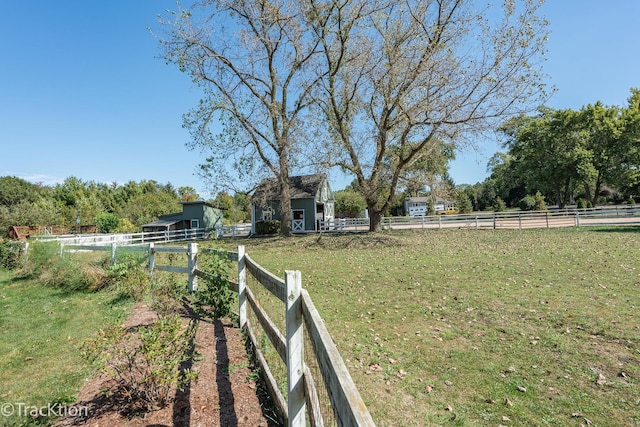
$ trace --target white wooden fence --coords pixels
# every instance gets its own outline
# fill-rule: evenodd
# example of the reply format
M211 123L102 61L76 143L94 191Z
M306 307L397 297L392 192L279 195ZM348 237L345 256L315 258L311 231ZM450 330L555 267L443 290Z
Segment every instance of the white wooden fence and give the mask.
M49 234L38 236L34 236L34 240L43 241L57 241L64 244L79 245L95 245L97 246L115 244L120 245L146 245L153 242L158 243L166 243L205 239L214 237L247 237L251 232L251 224L239 224L231 226L220 226L210 230L202 228L192 229L173 230L154 232L103 234L63 235L53 235Z
M483 213L413 217L385 217L382 221L382 228L386 230L463 228L464 229L513 229L536 228L550 228L579 226L640 225L640 209L631 204L622 206L602 207L590 209L557 210L537 211L518 211L495 213ZM338 219L320 222L320 232L356 232L369 230L369 219Z
M552 228L578 226L595 226L640 225L640 209L633 205L599 207L588 209L569 209L565 210L494 212L469 214L411 217L407 216L383 218L382 228L386 230L459 228L457 229L505 229ZM224 237L248 237L251 233L251 224L239 224L219 227L213 230L193 229L139 233L70 235L46 235L34 237L35 241L57 241L62 244L103 246L112 244L121 245L146 245L150 243L166 243ZM310 232L369 232L369 218L346 218L319 222L319 230Z
M195 292L198 287L198 277L206 277L206 273L197 268L198 253L215 253L237 263L237 282L232 282L231 289L238 293L238 312L240 327L247 331L268 388L280 413L289 426L301 427L310 426L324 426L327 417L322 408L328 404L332 411L331 416L339 426L376 426L354 383L342 358L308 293L303 287L300 271L285 271L285 278L280 278L263 268L246 254L243 246L238 246L238 253L206 249L200 252L196 243L189 243L188 248L180 247L156 246L153 242L146 246L127 246L126 250L148 251L150 272L157 271L188 274L189 290ZM263 331L287 367L287 397L283 395L257 339L257 331ZM254 291L248 284L248 275L282 303L286 321L285 331L280 331L259 302ZM321 402L311 371L305 360L306 352L318 364L329 402ZM157 265L155 253L184 253L187 257L187 267ZM96 250L111 251L112 262L116 262L117 243L105 246L61 244L61 253L77 250ZM249 308L259 324L253 325L249 319ZM305 348L304 333L312 345Z

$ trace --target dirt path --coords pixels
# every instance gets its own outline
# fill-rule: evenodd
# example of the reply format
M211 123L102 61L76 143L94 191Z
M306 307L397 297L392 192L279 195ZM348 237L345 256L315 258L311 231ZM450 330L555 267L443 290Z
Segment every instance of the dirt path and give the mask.
M121 414L122 402L117 396L105 392L111 384L108 379L100 377L88 379L82 388L74 408L86 408L87 417L70 416L57 423L55 427L87 426L122 427L145 426L152 427L175 426L214 426L226 427L230 426L271 427L280 425L272 411L264 408L272 407L259 383L254 379L241 332L228 321L207 322L203 320L199 320L195 341L195 361L189 361L198 373L198 378L182 391L176 390L173 403L162 409L146 413L136 417L129 418ZM157 317L145 304L139 303L134 306L130 316L122 327L129 328L152 323Z

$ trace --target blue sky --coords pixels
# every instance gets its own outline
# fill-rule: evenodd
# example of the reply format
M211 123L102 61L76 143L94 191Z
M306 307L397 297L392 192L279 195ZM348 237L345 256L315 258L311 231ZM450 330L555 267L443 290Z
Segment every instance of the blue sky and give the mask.
M197 103L200 93L187 76L158 58L161 51L146 27L157 27L157 14L175 6L175 1L157 0L62 1L39 0L14 1L4 2L0 19L0 176L10 175L51 185L73 175L85 181L122 183L150 179L179 186L191 186L208 197L206 184L195 173L203 155L185 148L190 136L182 127L182 115ZM542 11L550 21L550 35L544 71L558 91L547 104L551 107L576 109L599 100L608 105L625 105L631 87L640 87L640 0L548 0ZM491 142L479 142L479 150L460 152L449 170L456 184L484 181L487 160L499 147ZM344 177L331 177L333 189L344 188Z

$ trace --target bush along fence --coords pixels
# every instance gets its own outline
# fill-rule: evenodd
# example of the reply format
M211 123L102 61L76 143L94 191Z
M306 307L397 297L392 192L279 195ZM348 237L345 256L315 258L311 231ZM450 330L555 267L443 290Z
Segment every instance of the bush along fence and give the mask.
M243 246L238 246L238 252L229 252L211 249L199 250L197 243L189 243L187 247L156 246L151 243L143 247L126 246L126 250L148 251L150 273L161 271L188 275L188 287L191 292L198 292L198 278L206 279L207 273L198 268L198 254L213 254L237 263L237 282L230 281L230 289L238 293L238 311L239 325L247 334L265 382L279 412L288 425L297 427L333 425L344 426L376 426L353 381L342 358L307 291L302 288L301 271L285 271L285 278L280 278L263 268L246 254ZM265 294L279 302L284 315L284 332L279 329L274 321L262 307ZM187 267L158 265L156 259L156 253L186 253ZM61 245L61 256L67 251L84 250L111 251L113 264L116 260L117 244L104 246ZM269 354L269 348L273 348L286 368L286 387L282 387L274 372L273 354ZM314 374L319 372L322 382L314 380ZM264 340L270 341L271 347L266 348Z

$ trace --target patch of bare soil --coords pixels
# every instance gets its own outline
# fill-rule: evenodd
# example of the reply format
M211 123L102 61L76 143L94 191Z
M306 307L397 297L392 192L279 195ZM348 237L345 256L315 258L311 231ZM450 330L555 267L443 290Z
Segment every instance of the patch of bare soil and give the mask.
M59 421L54 427L90 426L94 427L137 426L157 427L170 426L221 426L273 427L281 425L273 409L273 404L261 383L256 381L241 331L228 320L210 322L200 318L194 312L184 312L185 321L196 317L198 324L192 356L182 368L193 368L199 376L183 390L175 390L174 401L162 409L130 415L125 412L126 400L113 380L99 376L86 381L73 408L86 408L86 416L69 416ZM144 304L138 302L123 327L131 331L138 326L152 324L158 316Z

